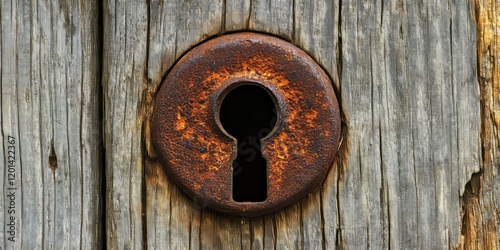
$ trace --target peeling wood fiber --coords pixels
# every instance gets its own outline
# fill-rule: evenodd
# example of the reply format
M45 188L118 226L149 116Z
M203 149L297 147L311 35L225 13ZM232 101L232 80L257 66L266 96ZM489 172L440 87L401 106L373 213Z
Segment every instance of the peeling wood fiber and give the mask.
M481 99L481 135L482 157L481 171L472 177L462 198L462 228L459 249L498 249L500 245L500 120L500 0L475 0L474 5L474 11L477 28L477 50L479 70L479 80Z

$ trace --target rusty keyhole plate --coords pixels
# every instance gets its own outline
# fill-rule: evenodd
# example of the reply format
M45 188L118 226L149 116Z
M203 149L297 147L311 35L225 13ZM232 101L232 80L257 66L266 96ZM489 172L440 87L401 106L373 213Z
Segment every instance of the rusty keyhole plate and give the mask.
M318 188L325 178L337 152L341 128L338 104L329 76L304 52L286 41L268 35L246 32L226 35L209 40L194 48L179 60L168 75L157 94L153 119L153 142L160 161L170 179L197 202L217 210L243 216L257 216L276 211L292 204ZM232 163L236 156L236 141L221 129L218 119L221 97L226 90L238 83L252 83L267 89L275 98L278 108L279 119L274 132L261 141L262 156L267 160L267 199L261 202L235 202L232 197Z

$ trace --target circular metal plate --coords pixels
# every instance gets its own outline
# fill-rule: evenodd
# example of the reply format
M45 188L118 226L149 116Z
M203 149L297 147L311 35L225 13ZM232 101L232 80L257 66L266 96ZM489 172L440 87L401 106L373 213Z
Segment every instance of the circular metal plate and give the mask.
M157 94L153 122L153 142L159 158L168 176L174 181L190 196L197 201L217 210L243 216L257 216L275 211L292 204L316 189L323 181L334 159L338 146L341 126L337 100L330 80L324 71L305 52L283 40L271 36L247 32L221 36L208 41L194 48L179 60L166 78ZM274 132L261 141L262 156L267 160L267 199L262 202L235 202L232 198L232 163L237 154L236 141L221 128L218 116L221 100L225 92L236 84L249 82L263 87L273 95L278 107L278 119Z

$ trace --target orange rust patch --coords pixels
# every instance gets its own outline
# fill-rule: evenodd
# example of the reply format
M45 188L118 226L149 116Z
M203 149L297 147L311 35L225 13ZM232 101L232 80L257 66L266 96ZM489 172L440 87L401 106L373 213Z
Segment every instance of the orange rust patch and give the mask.
M306 119L309 124L310 125L314 126L314 120L317 118L318 112L314 110L311 110L305 114Z

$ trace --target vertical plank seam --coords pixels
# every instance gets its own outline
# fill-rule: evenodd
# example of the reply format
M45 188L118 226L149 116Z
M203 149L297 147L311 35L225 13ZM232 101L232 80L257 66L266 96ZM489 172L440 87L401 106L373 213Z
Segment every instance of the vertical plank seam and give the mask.
M141 135L141 143L140 148L142 148L141 152L142 156L141 191L141 207L142 213L141 217L142 221L142 227L143 249L148 249L147 234L147 200L146 173L145 175L146 167L146 161L149 157L148 152L146 145L146 136L145 132L147 124L148 124L145 119L149 119L149 117L145 116L146 112L143 112L143 115L140 117L142 121L141 128L142 128ZM143 100L140 101L141 105L139 106L143 109L147 108L144 104L145 98L148 94L151 81L148 72L149 66L150 46L149 41L150 37L151 21L151 0L146 0L147 16L146 44L146 54L144 72L144 76L146 88L143 91ZM144 110L140 110L140 112Z
M83 228L84 222L83 224L84 204L84 175L83 170L84 166L83 164L84 160L83 154L84 156L83 150L84 151L82 143L83 141L83 127L84 93L84 78L85 74L84 69L84 62L83 58L80 58L81 63L80 65L80 69L82 73L80 77L80 104L79 123L80 127L79 132L79 140L80 142L78 146L80 153L80 177L81 175L80 183L80 206L81 204L80 213L80 250L82 249L83 235ZM83 35L83 27L81 27L79 31L81 39L85 39ZM83 46L80 46L80 53L84 56ZM96 40L96 46L100 46ZM79 9L80 7L81 1L78 5ZM82 26L86 25L82 21ZM97 99L97 103L101 100ZM82 12L81 15L85 15Z
M337 31L337 60L336 58L337 64L337 73L339 81L337 84L338 86L339 102L342 106L342 85L343 71L342 62L343 58L342 37L342 16L343 0L340 0L339 3ZM343 247L342 244L343 241L342 236L342 232L341 223L342 225L341 216L340 192L341 178L341 174L337 174L336 187L337 223L335 233L335 248L340 249ZM338 163L337 170L336 168L337 173L345 173L344 166L339 157ZM341 108L343 114L345 114L344 110ZM347 129L348 125L345 126ZM347 141L344 142L347 143Z
M226 24L226 11L227 5L226 7L227 1L228 0L222 0L222 4L221 21L221 25L219 33L219 35L221 35L225 33L226 29L225 30Z
M293 44L297 44L296 41L296 30L295 32L296 26L296 0L292 0L292 24L291 39Z
M103 68L104 64L104 8L105 2L103 1L100 5L98 0L96 2L98 14L97 19L97 25L99 29L97 32L97 43L99 47L97 49L98 52L97 65L98 63L96 84L99 84L96 88L98 93L98 124L99 128L97 132L99 141L98 148L100 149L99 158L100 156L99 162L101 165L99 183L99 188L100 196L99 194L100 203L97 207L102 210L98 214L98 221L102 224L96 228L100 228L101 232L97 232L96 237L97 242L96 247L106 250L108 245L107 230L107 198L106 171L107 173L106 160L104 114L105 116L104 89L104 72Z

